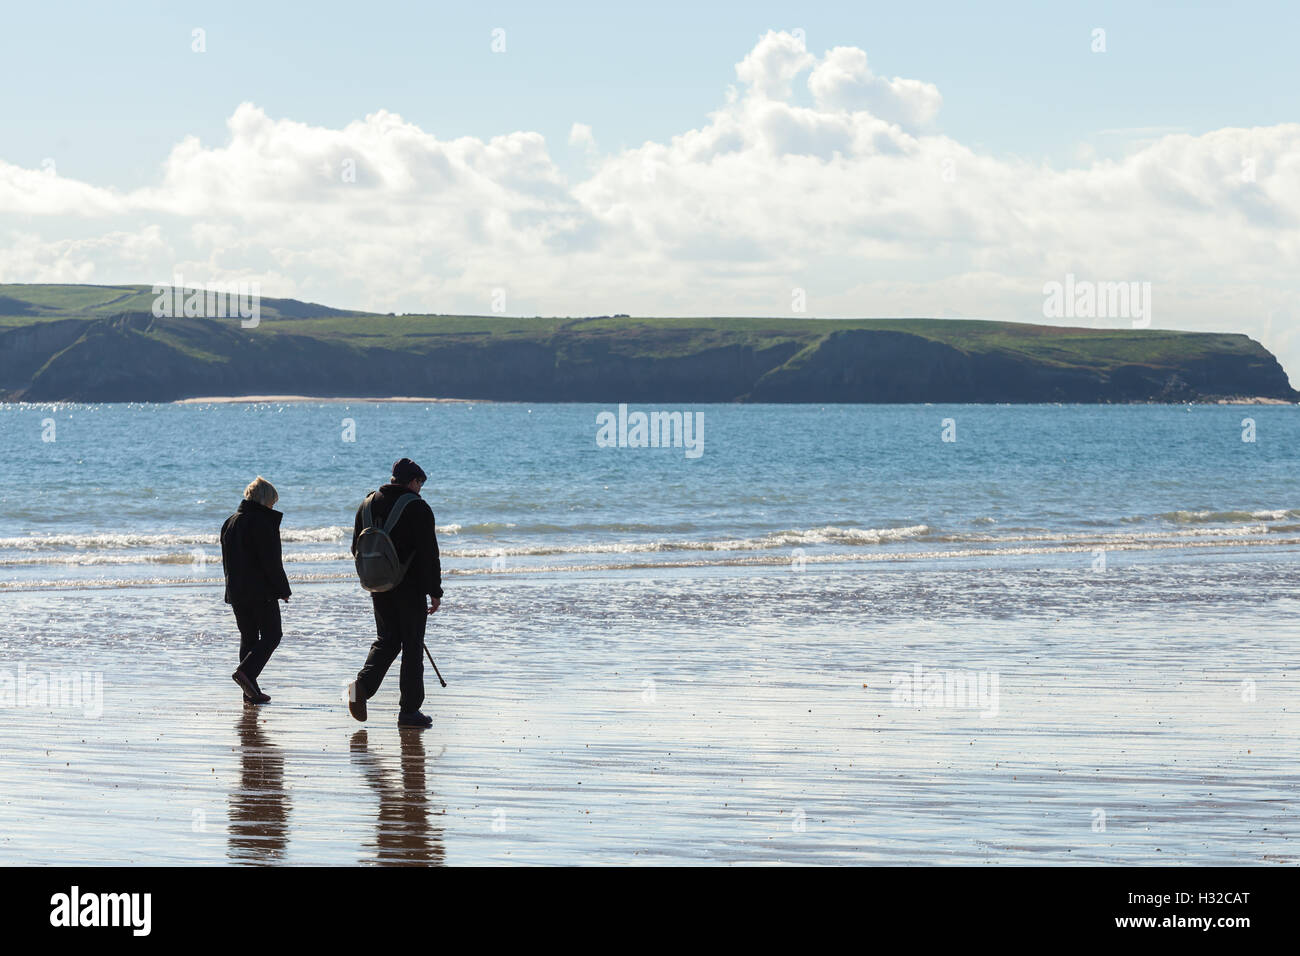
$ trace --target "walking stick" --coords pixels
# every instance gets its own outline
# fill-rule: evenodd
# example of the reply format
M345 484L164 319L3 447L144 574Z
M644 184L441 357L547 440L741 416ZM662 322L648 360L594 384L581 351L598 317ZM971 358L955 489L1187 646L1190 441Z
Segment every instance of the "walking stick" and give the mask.
M437 676L442 687L445 688L447 684L438 670L437 666L432 657L426 644L423 645L426 654Z

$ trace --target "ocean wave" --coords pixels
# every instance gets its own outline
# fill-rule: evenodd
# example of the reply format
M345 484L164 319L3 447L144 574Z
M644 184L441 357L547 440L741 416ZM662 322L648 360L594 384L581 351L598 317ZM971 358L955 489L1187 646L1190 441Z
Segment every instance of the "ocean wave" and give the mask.
M501 577L622 571L687 570L698 568L755 567L783 567L792 564L789 555L755 554L709 557L701 556L679 560L657 560L593 563L538 564L511 566L503 570L481 567L443 569L446 577ZM837 552L806 555L806 565L876 564L994 557L1066 554L1086 554L1095 550L1091 542L994 548L971 548L885 552ZM141 577L127 578L60 579L0 581L0 593L51 590L89 590L111 588L216 586L222 583L219 577ZM1178 539L1117 542L1109 549L1116 551L1155 551L1185 548L1260 547L1300 547L1300 538L1216 538L1201 540ZM349 571L291 573L291 583L355 581L353 573Z
M1247 540L1246 536L1258 536L1257 543L1280 543L1279 532L1300 530L1300 525L1273 527L1262 525L1227 528L1211 527L1139 532L1016 534L931 534L928 526L920 525L894 529L852 529L828 527L803 531L782 531L755 538L704 540L664 540L632 542L560 542L477 548L443 548L441 554L445 573L451 573L455 561L524 560L535 566L547 559L586 556L608 559L593 567L612 567L619 556L690 554L716 554L743 555L747 553L783 552L770 560L778 564L803 554L807 560L824 560L827 547L851 547L867 550L869 545L940 544L962 548L963 553L984 554L1050 553L1051 548L1086 550L1195 545L1198 541L1231 543ZM221 568L220 552L205 552L197 562L193 551L146 553L105 553L82 551L0 556L0 567L62 566L67 567L124 566L191 566L196 574L209 568ZM287 568L352 561L348 549L326 551L286 550L282 557ZM867 551L887 559L900 555L925 554L915 547L909 551L896 548Z
M444 561L508 558L539 559L568 556L605 556L692 553L739 553L783 550L813 552L831 547L870 548L874 546L937 544L992 547L1011 554L1019 546L1082 545L1113 547L1152 542L1273 534L1296 529L1296 525L1272 526L1262 523L1232 527L1194 526L1175 529L1083 532L1002 533L972 532L942 533L924 523L893 528L858 528L835 526L777 531L753 537L731 538L658 538L650 540L575 540L573 536L552 540L441 548ZM220 567L221 553L211 536L161 535L67 535L36 538L0 538L0 566L68 566L191 565ZM336 551L287 547L282 554L286 565L325 564L352 560L340 528L309 529L286 539L289 544L338 543Z
M865 529L833 527L775 532L753 538L707 540L683 539L657 539L650 541L594 542L557 542L442 549L446 557L489 558L501 554L541 556L568 553L602 553L676 551L740 551L837 543L864 545L907 540L931 531L925 524L899 528ZM201 548L220 548L217 535L173 533L157 534L107 534L57 535L0 538L0 551L15 551L24 556L0 558L0 564L60 563L65 564L190 563ZM340 527L283 531L281 538L284 544L347 542L351 539ZM346 549L328 553L285 550L284 561L303 563L346 559L350 557ZM127 552L148 548L157 549L156 553L101 554L105 551ZM207 561L220 560L220 551L204 552ZM31 552L57 552L47 557L29 557ZM556 531L573 535L573 529L555 526ZM179 547L190 549L182 552L166 550Z
M0 557L0 567L53 566L80 567L149 565L192 566L197 569L208 568L222 569L222 561L220 551L214 553L205 552L201 560L197 560L192 552L134 553L119 553L109 554L89 552L76 553L58 552L47 554L12 557ZM325 563L352 559L348 551L331 552L287 552L283 554L283 562L286 566L296 564Z
M803 531L781 531L754 538L708 540L674 539L645 542L560 543L455 549L444 549L444 558L543 557L571 554L634 554L688 552L739 552L805 548L830 545L859 546L921 542L953 544L992 545L1007 553L1015 553L1016 546L1045 544L1119 546L1152 542L1269 534L1270 527L1262 525L1228 528L1195 528L1161 531L1133 532L1095 532L992 535L984 533L939 534L924 524L894 529L859 529L828 527Z
M1259 521L1278 521L1288 517L1300 517L1300 509L1283 509L1275 509L1214 511L1210 510L1182 510L1164 513L1154 516L1158 519L1177 524L1208 524Z
M488 558L500 556L539 557L564 554L602 554L713 551L755 551L832 544L868 545L904 541L926 535L931 529L924 524L898 528L870 529L843 528L832 526L807 530L786 530L749 538L700 539L657 539L650 541L580 542L558 542L444 550L445 557Z
M1046 532L1039 534L1012 534L1000 535L961 533L934 535L931 540L949 543L998 543L1009 544L1035 542L1109 542L1122 543L1155 540L1205 537L1209 538L1251 534L1264 535L1286 530L1286 526L1270 526L1261 524L1252 526L1187 528L1174 530L1091 532Z
M543 540L534 545L511 542L509 552L545 554L564 551L593 552L688 550L752 550L833 544L870 545L915 539L961 542L1068 539L1072 534L1043 528L1041 535L1016 535L1022 529L1007 527L994 534L998 519L986 515L970 519L971 531L945 531L920 523L900 527L862 528L833 525L768 532L757 537L702 539L694 522L663 524L631 522L524 523L493 521L439 525L438 535L461 538L494 537L561 539L563 543ZM165 532L105 532L47 533L0 537L0 551L29 552L60 551L125 551L151 549L164 552L219 547L219 535L214 532L169 531ZM1242 533L1244 524L1271 524L1276 531L1293 527L1276 523L1300 517L1300 508L1281 508L1177 511L1117 519L1120 526L1158 522L1191 527L1194 533L1216 533L1211 526L1224 525L1223 533ZM280 540L286 545L334 543L346 545L350 540L352 526L333 525L313 528L282 527ZM458 552L462 557L489 557L498 553L498 546L488 542ZM584 547L567 543L586 534L604 541ZM1077 523L1098 525L1098 535L1109 525L1081 517ZM619 534L636 536L625 542L609 542L608 537Z
M32 535L16 537L0 537L0 550L125 550L133 548L162 548L192 546L220 546L219 533L170 532L152 533L97 533ZM314 543L343 540L351 535L352 529L339 526L320 528L297 529L287 528L281 530L281 542L286 543Z

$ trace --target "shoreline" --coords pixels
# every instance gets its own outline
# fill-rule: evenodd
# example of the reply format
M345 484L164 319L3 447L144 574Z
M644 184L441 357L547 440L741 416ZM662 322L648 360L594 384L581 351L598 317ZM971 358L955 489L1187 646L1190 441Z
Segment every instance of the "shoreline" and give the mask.
M1227 398L1218 399L1214 404L1223 405L1291 405L1296 403L1283 399L1267 397L1257 396L1255 397Z
M299 394L286 394L205 396L181 398L162 398L128 401L89 401L77 399L28 400L10 395L0 397L0 406L39 407L109 405L173 405L289 403L498 404L531 405L592 405L609 404L596 401L559 399L507 399L406 396L319 396ZM1146 400L1082 402L1064 402L1045 399L1029 402L933 402L830 402L813 400L784 402L741 402L725 400L694 401L691 405L722 405L738 407L777 406L877 406L1026 407L1033 406L1066 407L1163 406L1292 406L1300 403L1267 396L1240 396L1236 397L1204 397L1195 399L1163 401ZM652 405L656 402L646 400L635 404Z
M481 404L498 404L499 400L440 397L400 396L373 397L357 396L343 397L293 394L285 395L204 396L180 399L164 400L145 404L170 404L183 405L208 404L307 403L346 403ZM1047 400L1026 403L972 402L876 403L830 403L813 401L782 403L794 405L859 404L990 405L1087 405L1189 405L1250 406L1255 405L1286 406L1300 404L1283 399L1263 396L1207 398L1195 400L1162 402L1148 401L1083 403L1075 402L1062 403ZM548 399L535 401L513 400L507 404L601 404L594 402L557 401ZM706 404L744 405L749 403L723 402L694 402L695 405ZM59 402L54 404L80 404Z
M401 396L377 397L323 397L303 395L247 395L243 396L207 396L172 400L169 404L227 404L288 403L292 402L307 403L347 403L370 402L399 403L489 403L489 400L435 397Z

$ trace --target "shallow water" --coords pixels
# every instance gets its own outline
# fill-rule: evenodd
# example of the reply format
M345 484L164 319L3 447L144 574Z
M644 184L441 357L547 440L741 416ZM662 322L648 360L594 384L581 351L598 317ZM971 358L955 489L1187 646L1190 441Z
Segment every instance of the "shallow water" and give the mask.
M397 731L395 670L374 700L365 730L345 713L341 689L363 660L370 635L368 600L348 583L303 584L286 610L286 638L261 680L274 703L245 709L230 678L238 637L212 586L0 594L0 667L93 670L102 676L102 715L21 706L4 715L0 803L0 861L114 863L990 863L1296 863L1297 799L1294 645L1297 579L1293 552L1225 549L1216 553L1159 552L1117 557L1101 572L1072 556L828 566L575 574L552 579L506 574L460 580L431 626L429 642L450 687L427 680L432 731ZM920 666L923 674L997 675L996 705L943 697L900 704L895 694Z

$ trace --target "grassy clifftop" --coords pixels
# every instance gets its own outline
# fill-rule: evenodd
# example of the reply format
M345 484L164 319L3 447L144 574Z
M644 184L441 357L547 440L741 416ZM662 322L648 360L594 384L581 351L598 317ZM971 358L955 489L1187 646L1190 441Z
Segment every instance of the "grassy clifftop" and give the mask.
M1292 401L1298 397L1273 355L1245 335L1148 330L1074 329L995 321L918 319L818 319L597 317L580 319L434 315L373 315L285 299L261 299L261 324L244 330L237 319L155 318L150 312L155 298L150 286L0 285L0 395L13 400L159 401L216 394L405 395L536 401L1024 402L1191 401L1247 396Z
M0 328L26 324L35 321L112 315L127 312L150 312L156 298L151 285L102 286L96 285L36 284L0 284ZM356 316L365 314L285 298L262 298L261 315L271 319L336 316Z

